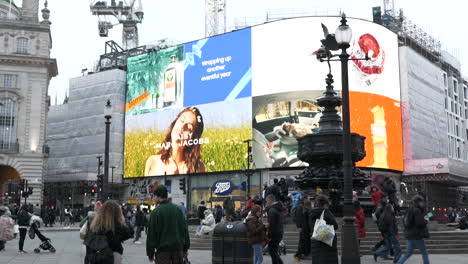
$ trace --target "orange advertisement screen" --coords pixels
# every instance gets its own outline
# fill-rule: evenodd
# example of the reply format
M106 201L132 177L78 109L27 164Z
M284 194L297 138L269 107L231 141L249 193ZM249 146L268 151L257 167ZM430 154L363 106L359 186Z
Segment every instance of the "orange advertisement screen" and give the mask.
M362 92L350 91L350 98L351 131L366 137L365 143L366 157L355 165L359 167L371 167L389 169L403 171L403 154L402 135L401 112L400 102L381 95Z

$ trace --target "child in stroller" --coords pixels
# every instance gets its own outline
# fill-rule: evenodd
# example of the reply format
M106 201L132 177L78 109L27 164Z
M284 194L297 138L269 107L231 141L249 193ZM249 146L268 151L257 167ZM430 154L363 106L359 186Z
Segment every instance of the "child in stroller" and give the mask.
M42 243L35 249L34 250L35 253L40 253L42 249L43 251L47 250L51 253L55 253L56 249L54 248L50 242L51 240L43 235L39 230L40 226L40 218L38 219L33 217L31 220L31 226L29 230L29 238L34 239L36 235L40 239Z

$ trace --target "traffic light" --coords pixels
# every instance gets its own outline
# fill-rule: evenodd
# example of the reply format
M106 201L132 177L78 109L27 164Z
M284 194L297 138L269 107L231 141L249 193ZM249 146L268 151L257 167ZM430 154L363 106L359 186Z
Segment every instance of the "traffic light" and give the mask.
M96 191L94 187L92 189L91 187L91 192L92 194L96 193Z
M25 189L26 180L22 179L20 179L19 183L19 187L20 191L23 191L24 193Z
M182 192L183 190L183 194L186 194L186 179L185 177L179 180L179 188Z
M68 200L72 200L72 197L70 196L68 196Z
M98 176L97 174L97 185L98 189L102 189L103 187L104 182L103 179L104 174L103 176L103 174L99 174Z
M28 190L27 194L29 195L27 196L32 195L33 191L33 187L29 187Z

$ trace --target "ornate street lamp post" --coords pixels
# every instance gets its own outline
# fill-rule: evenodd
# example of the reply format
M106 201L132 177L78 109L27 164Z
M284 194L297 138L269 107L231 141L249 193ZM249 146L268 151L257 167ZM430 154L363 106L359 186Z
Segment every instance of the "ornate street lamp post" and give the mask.
M341 20L341 25L335 30L335 36L338 46L341 51L339 57L341 62L342 84L342 105L343 139L343 168L344 190L344 213L342 231L342 263L348 263L352 264L356 263L360 263L360 252L356 228L354 223L355 219L353 209L352 193L353 189L352 183L353 165L351 154L351 142L350 119L349 94L348 63L350 55L346 51L350 46L352 35L352 30L346 23L347 21L344 13Z
M318 187L331 191L342 184L344 192L342 238L342 263L351 264L360 264L360 254L356 228L354 224L354 216L352 196L353 188L363 188L368 185L370 181L367 175L354 167L354 163L362 160L365 156L365 138L360 135L350 131L349 84L348 79L348 60L368 60L367 53L364 59L350 59L346 51L350 46L352 31L346 23L346 16L342 14L341 24L333 34L329 34L327 27L322 24L325 39L321 40L322 46L316 53L317 59L321 62L327 62L329 69L326 81L327 85L324 97L317 100L318 105L323 106L324 110L319 122L320 128L318 133L310 134L298 139L299 147L298 158L310 164L298 178L297 182L302 189L314 189ZM340 61L342 73L342 99L337 95L333 88L333 77L331 73L330 61ZM341 211L339 201L334 201L333 206L336 214ZM342 106L342 121L337 113L337 107ZM334 55L331 51L338 51L342 52ZM331 59L336 57L340 59Z

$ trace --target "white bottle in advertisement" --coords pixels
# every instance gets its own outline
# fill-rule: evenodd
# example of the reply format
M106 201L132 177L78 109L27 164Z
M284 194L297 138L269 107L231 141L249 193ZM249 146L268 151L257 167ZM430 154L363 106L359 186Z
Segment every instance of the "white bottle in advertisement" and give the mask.
M385 115L385 111L383 107L379 106L375 106L371 111L374 117L374 122L371 126L372 136L372 140L374 151L374 162L372 166L373 167L388 168L388 147L386 126Z
M167 67L164 73L164 107L166 107L175 104L177 96L177 81L178 77L177 75L176 60L176 56L172 54L171 58L171 62Z

